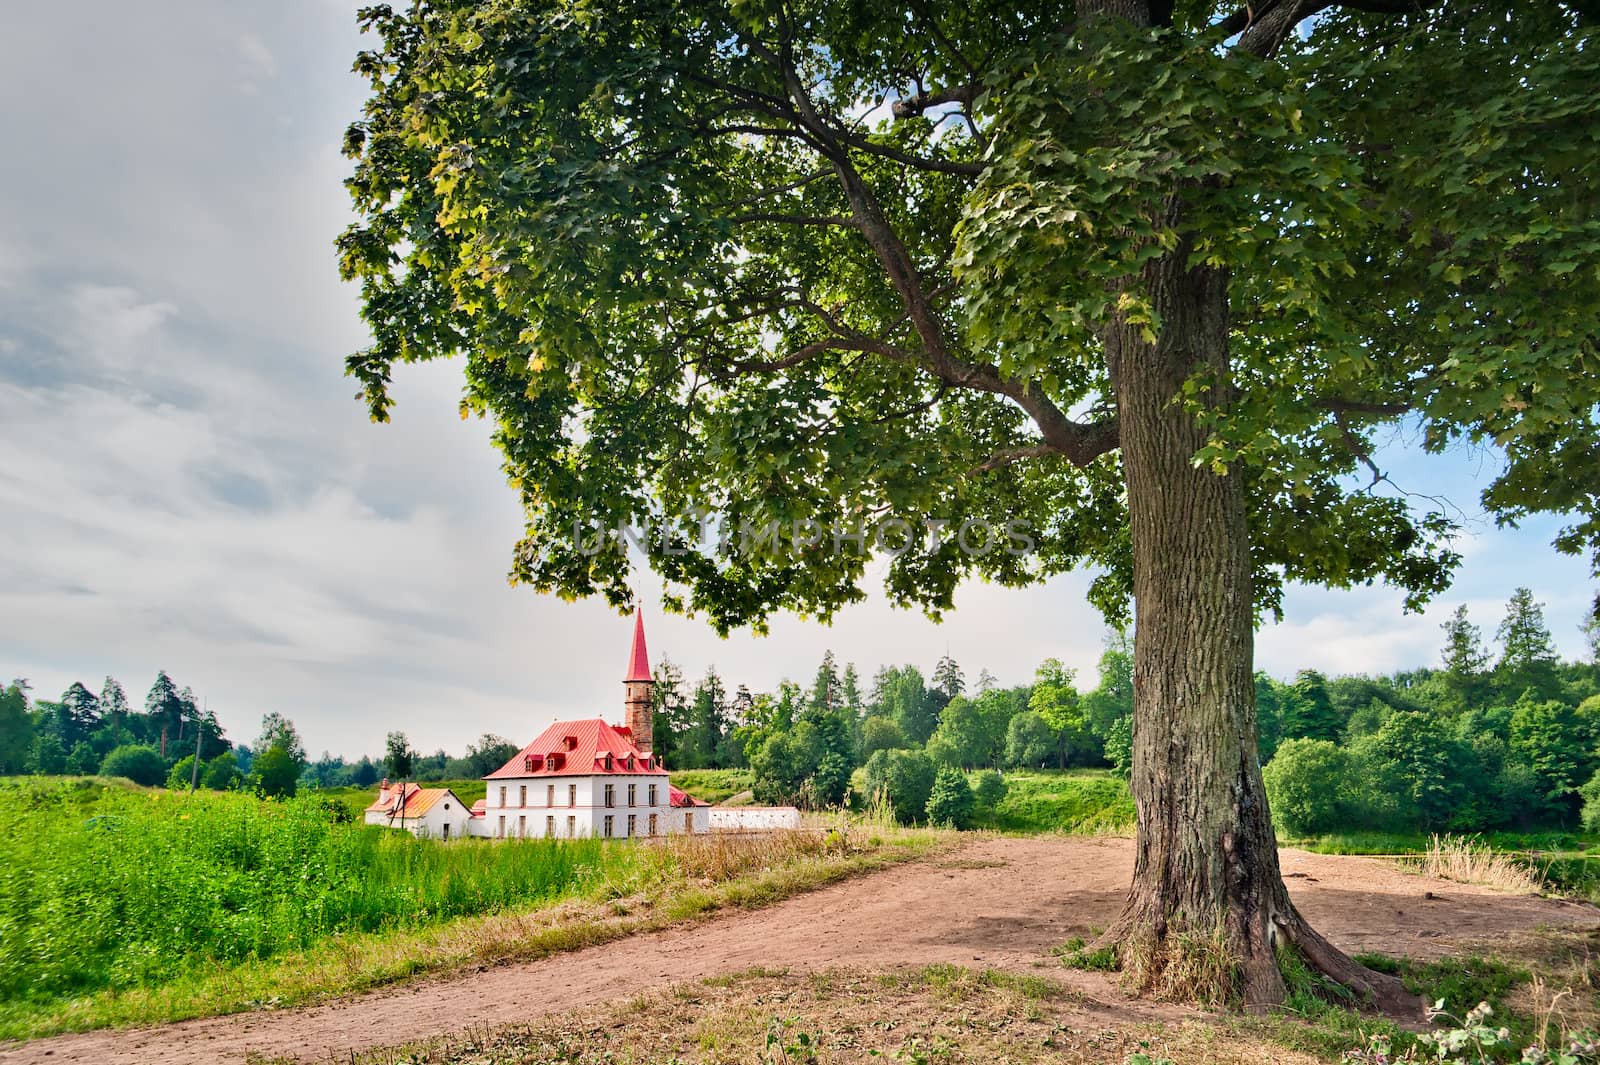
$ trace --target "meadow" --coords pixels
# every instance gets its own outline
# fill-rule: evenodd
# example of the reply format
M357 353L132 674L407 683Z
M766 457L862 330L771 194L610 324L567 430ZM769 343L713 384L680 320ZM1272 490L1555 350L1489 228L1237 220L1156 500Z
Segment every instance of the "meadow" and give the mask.
M992 807L979 807L974 827L1013 833L1067 832L1072 833L1131 833L1135 823L1135 807L1126 781L1112 770L1074 769L1070 770L1009 770L1003 775L1007 786L1003 799Z
M632 930L600 925L645 900L671 898L650 920L682 919L727 904L760 903L881 861L911 856L917 849L843 831L800 833L754 840L667 839L650 846L595 840L461 841L447 845L351 821L340 799L312 791L289 801L261 800L244 793L173 793L98 780L34 778L0 783L0 797L11 812L0 832L0 1039L63 1029L169 1019L353 989L435 966L554 949ZM544 912L565 903L605 904L585 925L554 929L483 925L501 916ZM441 947L437 935L473 920L473 933Z

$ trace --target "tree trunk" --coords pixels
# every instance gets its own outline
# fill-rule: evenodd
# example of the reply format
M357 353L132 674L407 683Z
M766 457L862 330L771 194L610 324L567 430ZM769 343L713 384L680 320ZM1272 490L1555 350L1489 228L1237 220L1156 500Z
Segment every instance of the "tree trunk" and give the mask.
M1147 265L1142 287L1160 318L1159 339L1150 343L1140 327L1121 322L1103 335L1119 413L1120 447L1127 487L1136 607L1132 789L1137 808L1137 851L1133 883L1125 910L1101 943L1115 946L1127 979L1144 991L1217 1005L1240 1000L1258 1010L1282 1001L1286 990L1274 950L1292 945L1310 965L1389 1011L1419 1016L1421 1003L1395 980L1357 965L1310 928L1292 906L1283 883L1258 760L1253 675L1253 603L1245 487L1237 469L1222 476L1191 461L1207 435L1180 403L1181 385L1199 370L1218 383L1207 401L1224 402L1228 386L1228 278L1220 269L1187 266L1187 246ZM1174 225L1179 209L1175 198L1164 207Z

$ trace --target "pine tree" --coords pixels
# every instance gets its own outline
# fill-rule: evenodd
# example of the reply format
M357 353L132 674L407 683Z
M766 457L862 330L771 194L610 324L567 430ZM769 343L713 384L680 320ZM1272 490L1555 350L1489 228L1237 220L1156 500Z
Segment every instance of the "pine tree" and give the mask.
M840 699L840 678L834 654L831 650L827 650L819 667L808 698L808 709L814 714L829 714L834 710Z
M1600 604L1597 604L1597 612L1590 614L1585 620L1580 627L1585 636L1591 663L1600 667Z
M998 678L993 675L987 668L982 668L977 681L977 691L981 695L997 687L999 683Z
M690 712L692 725L680 754L679 764L684 768L709 768L718 766L720 751L728 731L726 690L720 677L714 667L709 667L706 675L695 688Z
M179 691L170 677L164 670L160 670L146 697L145 704L145 713L148 723L150 736L158 742L164 758L168 741L177 738L183 715L183 704Z
M126 695L122 686L114 677L107 675L99 698L102 720L112 726L112 746L119 745L128 710Z
M1441 653L1445 668L1450 673L1462 679L1483 673L1492 658L1482 642L1481 630L1469 621L1467 608L1464 604L1457 607L1450 619L1441 626L1446 635L1445 645Z
M1543 605L1535 600L1530 588L1517 588L1508 602L1506 614L1496 633L1502 647L1501 659L1496 668L1496 678L1504 695L1514 699L1530 687L1541 696L1553 695L1557 686L1555 674L1556 656L1551 635L1544 620Z
M847 663L841 679L841 706L853 720L860 720L863 716L864 708L857 669L853 663Z
M947 652L938 662L933 673L933 687L943 692L947 699L953 699L964 692L965 688L964 676L960 668Z

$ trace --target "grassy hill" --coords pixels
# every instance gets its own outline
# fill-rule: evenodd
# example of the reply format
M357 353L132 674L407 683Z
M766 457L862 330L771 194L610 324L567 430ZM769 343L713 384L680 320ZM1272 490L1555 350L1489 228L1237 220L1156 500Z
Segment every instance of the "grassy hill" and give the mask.
M979 809L977 827L1013 833L1091 833L1132 831L1135 823L1135 807L1126 781L1110 770L1075 769L1071 770L1012 770L1005 773L1008 793L994 809Z

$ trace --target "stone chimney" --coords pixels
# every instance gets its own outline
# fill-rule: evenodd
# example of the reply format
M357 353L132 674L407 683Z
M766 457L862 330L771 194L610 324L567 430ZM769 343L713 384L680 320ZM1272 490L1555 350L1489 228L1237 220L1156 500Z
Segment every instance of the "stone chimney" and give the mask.
M625 722L638 749L647 754L652 752L653 741L652 697L654 684L649 665L641 613L635 610L635 627L628 671L625 680Z

